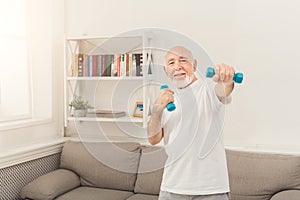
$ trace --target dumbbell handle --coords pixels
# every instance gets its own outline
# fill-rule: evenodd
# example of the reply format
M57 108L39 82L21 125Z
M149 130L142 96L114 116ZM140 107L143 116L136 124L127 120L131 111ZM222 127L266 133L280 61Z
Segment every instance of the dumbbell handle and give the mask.
M173 102L169 102L171 103L168 103L166 107L168 111L172 111L176 109L176 107L174 103ZM166 85L163 85L159 88L162 89L160 90L165 89L169 87Z
M235 73L233 77L233 81L237 83L242 83L243 79L243 73ZM210 67L208 67L206 73L206 77L209 78L213 77L215 75L215 71L214 68Z

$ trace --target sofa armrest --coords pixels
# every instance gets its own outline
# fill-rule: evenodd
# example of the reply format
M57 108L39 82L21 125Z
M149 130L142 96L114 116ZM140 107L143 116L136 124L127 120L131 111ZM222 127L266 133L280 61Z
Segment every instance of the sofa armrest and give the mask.
M22 188L21 195L22 199L46 200L51 200L58 196L79 186L80 184L80 178L73 172L69 170L61 169L59 169L39 177L24 187Z

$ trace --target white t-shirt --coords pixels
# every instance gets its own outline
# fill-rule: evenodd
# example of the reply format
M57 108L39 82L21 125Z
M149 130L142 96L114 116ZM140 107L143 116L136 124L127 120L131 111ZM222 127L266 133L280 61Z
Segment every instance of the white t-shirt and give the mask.
M205 81L200 78L185 89L179 89L175 91L175 98L176 110L170 112L165 109L162 118L162 125L164 132L164 140L165 148L168 158L165 165L161 190L178 194L197 195L203 195L229 192L229 184L225 151L223 143L222 132L224 117L224 106L217 97L214 91L215 84L212 80Z

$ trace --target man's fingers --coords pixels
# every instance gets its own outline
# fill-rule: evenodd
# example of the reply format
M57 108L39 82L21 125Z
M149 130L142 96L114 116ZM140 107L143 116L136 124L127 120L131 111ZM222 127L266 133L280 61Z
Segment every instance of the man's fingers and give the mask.
M174 96L169 94L166 94L163 98L163 104L166 106L168 103L173 102L174 102Z
M156 104L160 104L166 106L169 102L173 101L172 102L174 101L174 92L168 88L165 89L161 90L160 89L160 94L158 98L157 98L155 102Z
M220 70L219 77L220 75L220 81L224 81L226 76L226 68L225 67L221 67Z
M225 75L224 82L228 82L230 79L230 69L227 67L225 67Z
M212 78L213 81L218 82L220 78L218 74L215 74Z
M218 64L216 67L215 65L215 75L218 75L219 77L220 73L220 68Z
M215 74L213 78L214 81L221 82L227 82L231 81L233 77L235 72L233 67L231 66L229 66L225 64L219 64L215 66Z
M165 89L161 91L161 95L162 103L166 105L167 104L171 102L174 102L174 92L172 90L168 89Z
M167 93L174 94L174 92L168 88L164 88L166 89L161 90L161 93Z
M229 68L229 75L230 77L228 81L231 81L232 80L235 73L235 71L233 67L231 65Z

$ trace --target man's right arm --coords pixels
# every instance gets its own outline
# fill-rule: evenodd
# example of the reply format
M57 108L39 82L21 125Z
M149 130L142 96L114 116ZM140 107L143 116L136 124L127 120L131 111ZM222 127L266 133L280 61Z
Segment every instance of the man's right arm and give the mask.
M158 143L162 140L163 136L162 119L162 115L165 108L168 103L173 102L174 102L174 92L169 89L170 88L166 88L162 90L160 90L160 94L158 98L156 100L151 113L151 117L148 123L147 131L148 133L148 140L150 144L154 145Z
M162 114L164 109L164 108L162 105L158 104L154 104L152 111L151 117L148 123L147 129L148 135L148 139L149 143L153 145L157 144L162 140L163 136L163 129L161 125Z

